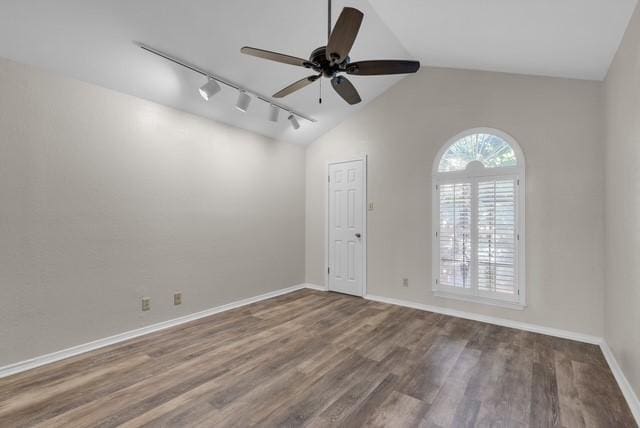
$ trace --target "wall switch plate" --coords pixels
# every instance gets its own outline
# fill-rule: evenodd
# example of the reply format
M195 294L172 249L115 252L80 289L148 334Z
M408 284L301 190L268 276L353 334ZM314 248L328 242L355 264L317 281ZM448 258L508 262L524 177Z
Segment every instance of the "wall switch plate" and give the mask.
M179 293L174 293L174 305L180 305L182 302L182 294L178 292Z
M409 279L407 278L403 278L402 283L403 287L408 287L409 285Z
M143 297L142 300L142 311L149 311L150 309L150 298L146 297Z
M373 202L369 202L368 205L368 211L372 211L374 210L374 206Z

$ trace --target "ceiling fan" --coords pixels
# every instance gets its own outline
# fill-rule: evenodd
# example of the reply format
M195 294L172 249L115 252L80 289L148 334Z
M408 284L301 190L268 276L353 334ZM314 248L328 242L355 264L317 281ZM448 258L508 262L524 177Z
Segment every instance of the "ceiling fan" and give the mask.
M328 0L328 45L316 48L311 54L308 60L284 54L246 46L241 49L241 53L277 62L311 69L318 73L301 79L286 87L274 94L273 98L282 98L311 84L323 76L331 79L332 88L347 102L352 105L362 102L358 92L351 82L342 74L365 76L416 73L421 64L417 61L405 60L372 60L352 62L348 56L356 38L364 16L362 12L354 8L344 7L332 31L331 26L331 0Z

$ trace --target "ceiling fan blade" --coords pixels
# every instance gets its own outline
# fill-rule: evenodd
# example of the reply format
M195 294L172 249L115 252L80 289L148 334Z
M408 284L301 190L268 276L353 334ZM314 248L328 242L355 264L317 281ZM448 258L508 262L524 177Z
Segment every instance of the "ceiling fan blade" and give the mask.
M346 73L354 75L378 75L401 74L413 73L417 72L420 67L420 63L417 61L399 60L372 60L368 61L361 61L348 64L346 68Z
M256 48L248 47L241 47L241 53L277 62L291 65L304 67L311 68L312 64L307 60L300 58L288 55L270 51Z
M299 80L281 90L273 95L274 98L282 98L294 92L299 90L316 81L321 75L312 75Z
M348 55L354 43L363 19L363 13L355 8L345 7L342 11L330 35L326 50L326 58L333 63L341 63Z
M343 76L337 76L331 79L332 86L337 93L348 103L352 105L356 104L362 101L356 89L348 79Z

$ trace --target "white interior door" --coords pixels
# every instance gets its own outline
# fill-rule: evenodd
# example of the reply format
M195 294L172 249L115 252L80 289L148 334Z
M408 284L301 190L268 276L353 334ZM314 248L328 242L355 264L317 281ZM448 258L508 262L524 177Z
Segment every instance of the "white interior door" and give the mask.
M365 168L364 159L346 162L334 163L329 164L329 174L328 223L329 229L328 262L328 290L360 296L364 295L364 264L365 226L364 211L365 195Z

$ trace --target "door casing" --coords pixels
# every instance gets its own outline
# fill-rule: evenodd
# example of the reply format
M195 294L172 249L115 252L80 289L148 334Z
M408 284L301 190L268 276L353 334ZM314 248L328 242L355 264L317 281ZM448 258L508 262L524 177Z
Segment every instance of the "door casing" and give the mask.
M330 249L329 242L329 224L330 220L329 213L329 190L330 184L328 179L329 175L329 169L331 165L351 162L356 161L362 161L362 172L363 176L362 197L363 226L362 239L362 284L361 297L367 296L367 251L368 229L367 225L368 209L367 186L367 180L368 176L367 169L367 155L364 154L360 156L338 161L331 161L327 162L325 170L325 200L325 279L325 288L329 291L330 279L330 275L328 270L329 266L329 253Z

